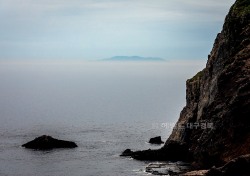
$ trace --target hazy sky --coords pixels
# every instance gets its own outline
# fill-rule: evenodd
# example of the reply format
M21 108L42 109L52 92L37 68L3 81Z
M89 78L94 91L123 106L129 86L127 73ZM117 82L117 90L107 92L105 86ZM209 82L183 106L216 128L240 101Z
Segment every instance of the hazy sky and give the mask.
M211 49L216 35L221 29L225 16L234 0L208 0L204 1L200 0L0 0L0 59L67 59L100 59L120 55L156 56L168 59L202 59L206 58Z

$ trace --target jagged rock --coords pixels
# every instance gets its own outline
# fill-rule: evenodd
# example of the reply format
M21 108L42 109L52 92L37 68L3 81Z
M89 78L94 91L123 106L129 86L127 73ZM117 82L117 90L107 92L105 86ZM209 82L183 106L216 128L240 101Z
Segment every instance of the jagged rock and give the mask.
M69 141L60 140L52 138L51 136L43 135L27 143L22 145L22 147L28 148L31 149L43 150L47 150L55 148L73 148L77 147L76 143Z
M130 150L132 149L127 149L119 156L132 156L133 153L134 152Z
M149 143L154 144L160 144L165 143L161 140L161 136L156 136L158 137L151 138L149 141Z

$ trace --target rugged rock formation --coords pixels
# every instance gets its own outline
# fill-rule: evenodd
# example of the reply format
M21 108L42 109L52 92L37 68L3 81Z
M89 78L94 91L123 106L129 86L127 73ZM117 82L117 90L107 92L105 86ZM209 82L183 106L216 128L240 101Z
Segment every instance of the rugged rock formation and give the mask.
M145 171L152 174L153 175L164 175L177 176L182 174L185 170L189 170L189 165L186 164L188 163L179 162L177 163L166 162L162 163L151 163L147 165Z
M221 33L217 35L213 48L208 58L206 68L190 79L186 83L186 105L182 111L175 128L162 149L154 151L141 151L141 153L135 152L134 158L139 159L143 159L152 154L150 157L162 160L174 159L172 148L173 142L177 146L185 146L181 157L177 150L174 152L178 159L186 159L192 161L199 168L208 168L214 165L220 166L238 156L250 153L250 0L237 0L231 8L227 16Z
M187 84L186 98L187 102L186 107L182 110L177 125L183 124L186 128L182 129L177 127L172 133L168 140L188 144L189 152L193 155L194 159L199 165L209 167L213 165L219 165L236 157L250 152L250 62L250 0L237 0L231 8L229 13L226 18L222 32L218 34L211 52L209 56L206 68L191 79L187 80ZM197 127L194 125L201 125Z
M75 142L61 140L55 139L50 136L43 135L27 143L22 145L22 147L28 148L31 149L43 150L47 150L55 148L74 148L78 146L74 143Z

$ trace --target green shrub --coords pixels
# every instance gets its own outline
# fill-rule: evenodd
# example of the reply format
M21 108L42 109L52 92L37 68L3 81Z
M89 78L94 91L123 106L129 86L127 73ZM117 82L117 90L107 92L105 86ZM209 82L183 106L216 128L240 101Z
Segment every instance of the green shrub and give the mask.
M250 14L250 0L237 0L234 6L233 7L233 11L238 17L248 15L246 14Z
M192 82L197 80L203 76L203 71L199 71L195 76L190 79L187 80L190 82Z

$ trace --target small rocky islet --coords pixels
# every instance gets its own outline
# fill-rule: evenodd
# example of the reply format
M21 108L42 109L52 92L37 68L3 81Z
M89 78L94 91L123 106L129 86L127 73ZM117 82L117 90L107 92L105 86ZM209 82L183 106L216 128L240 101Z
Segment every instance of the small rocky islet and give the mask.
M22 145L22 147L28 148L28 149L45 150L49 150L57 148L76 148L77 146L77 144L75 142L62 140L56 139L50 136L46 135L41 135L43 136L38 137L33 140Z
M162 144L164 143L161 138L161 136L157 136L157 137L150 138L149 143L152 144L159 144L157 145Z
M191 163L190 172L176 174L181 175L190 176L195 175L218 176L243 176L250 175L250 99L250 0L236 0L225 19L222 31L217 35L211 52L208 56L206 67L192 78L187 80L186 85L186 105L181 112L175 127L163 147L157 150L129 151L126 155L138 160L165 161L185 161ZM166 173L164 174L175 175L176 173Z

